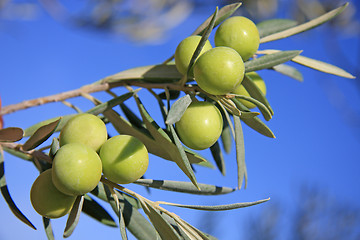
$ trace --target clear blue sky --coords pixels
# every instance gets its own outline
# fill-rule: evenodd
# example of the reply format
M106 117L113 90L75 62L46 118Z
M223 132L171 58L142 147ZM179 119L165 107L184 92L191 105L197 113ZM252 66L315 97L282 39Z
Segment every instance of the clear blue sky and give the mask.
M246 157L249 180L247 189L223 196L196 196L153 190L151 195L147 195L142 187L129 185L130 189L137 191L154 201L161 200L189 204L223 204L256 200L271 197L271 201L281 201L285 207L290 209L297 197L299 187L305 184L324 189L341 201L358 206L360 177L359 170L360 131L358 121L354 126L352 117L336 105L344 97L347 102L359 116L360 111L359 104L360 100L359 89L355 90L354 80L340 78L299 67L305 77L303 83L266 70L259 72L266 82L268 89L268 99L275 112L274 117L268 124L276 135L277 139L269 139L258 134L244 125ZM160 63L174 52L179 41L189 35L206 16L195 16L176 28L163 43L156 45L139 45L123 40L64 26L44 14L38 20L27 22L20 21L8 23L0 28L0 94L3 106L25 100L57 93L77 88L123 70L134 67ZM8 208L4 200L0 197L0 239L45 239L41 218L32 208L29 197L30 186L39 173L30 163L5 154L6 177L11 194L18 206L39 230L34 231L15 218ZM336 64L351 72L347 66L328 55L324 43L324 37L329 37L326 27L321 27L308 33L277 42L261 45L260 49L303 50L303 55ZM71 113L73 111L60 103L54 103L4 116L6 127L15 126L25 128L48 118ZM246 218L258 212L265 205L259 205L250 208L218 213L211 215L217 218L222 230L217 236L221 239L231 239L240 234ZM235 151L226 156L227 175L223 177L218 171L196 167L197 178L199 182L223 186L236 187L236 170ZM81 215L79 224L70 239L120 238L119 230L103 226L85 215ZM151 156L149 169L145 177L155 179L187 180L175 165ZM359 38L340 36L341 47L348 57L352 64L356 64ZM199 227L203 212L166 207ZM52 221L57 239L61 238L66 218ZM71 102L79 105L84 111L90 108L91 104L82 99L75 99ZM148 106L157 120L161 120L158 109L152 109ZM203 155L211 159L209 151L201 151ZM140 96L150 99L144 90Z

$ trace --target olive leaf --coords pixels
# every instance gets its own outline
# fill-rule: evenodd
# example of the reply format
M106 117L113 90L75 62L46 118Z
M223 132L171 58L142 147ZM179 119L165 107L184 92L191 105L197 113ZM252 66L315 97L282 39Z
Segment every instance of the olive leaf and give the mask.
M113 227L117 227L116 223L110 214L97 202L87 194L85 195L84 196L84 202L82 211L89 216L98 221L108 226Z
M223 116L223 129L221 135L221 139L223 147L224 151L229 154L231 152L232 144L232 140L230 127L228 122L225 118L223 113L221 110L221 112Z
M23 222L32 228L36 230L36 228L20 210L16 205L11 196L8 188L7 185L5 174L5 170L4 155L2 146L0 144L0 187L2 195L4 198L10 209L15 216Z
M55 131L57 131L61 130L68 120L75 116L77 114L71 114L67 115L63 115L65 116L51 118L37 123L29 127L24 130L24 137L29 137L33 135L37 130L43 126L47 125L53 122L54 122L60 118L62 118L61 119Z
M267 20L257 23L256 25L259 32L260 38L262 38L269 35L280 32L293 27L297 25L298 24L296 21L289 19L269 19L271 20Z
M295 68L289 65L285 64L280 64L273 67L271 68L274 70L282 74L290 77L294 79L302 82L303 80L303 78L302 73Z
M180 119L186 110L189 105L191 104L192 100L189 94L186 95L180 98L175 102L173 104L171 107L169 112L165 123L168 124L173 124L180 120Z
M42 126L36 130L32 136L23 144L22 149L26 151L32 150L44 142L54 133L60 122L61 118L59 118L53 122L50 123Z
M317 60L303 56L297 56L290 60L291 61L322 72L334 75L346 78L354 79L356 77L344 70L334 65ZM258 53L271 55L280 52L279 50L270 49L266 50L258 51L260 52Z
M226 168L224 159L220 146L219 142L218 141L214 143L210 148L211 153L218 168L222 175L225 176L226 174Z
M295 57L299 55L302 51L296 50L291 50L289 51L278 51L271 54L264 55L260 57L247 61L244 63L245 67L245 72L251 72L260 70L274 67L275 66L286 62L291 60ZM262 53L264 52L258 51L258 53Z
M9 128L0 129L0 142L15 142L20 140L23 138L24 132L21 128L13 127L7 127Z
M341 6L335 9L316 18L312 20L297 26L266 36L260 39L260 43L264 43L281 39L286 38L305 31L309 30L318 26L330 20L345 10L349 3L346 3Z
M247 172L245 160L245 151L243 133L241 124L240 119L241 118L237 116L233 116L235 129L235 134L236 154L237 165L238 179L238 187L240 190L243 184L243 180L245 183L245 189L247 186Z
M191 194L204 195L216 195L227 194L232 192L236 190L234 188L224 187L200 183L198 183L200 190L195 187L191 182L186 182L167 180L140 179L138 179L138 180L134 182L136 184L149 187L163 190L172 191Z
M46 235L48 240L55 240L55 238L52 227L51 222L52 221L48 218L44 217L42 217L43 221L43 224Z
M82 194L81 196L77 196L77 197L71 210L68 217L63 235L64 238L70 237L73 232L75 229L79 221L80 216L82 209L84 201L84 197Z
M269 110L263 103L259 101L254 98L242 95L236 95L236 97L231 99L235 104L237 106L238 106L240 101L239 99L242 99L254 104L254 106L255 104L262 113L264 117L267 121L271 119L272 118L272 114ZM244 118L251 118L258 115L258 113L254 112L241 112L241 114L240 116Z

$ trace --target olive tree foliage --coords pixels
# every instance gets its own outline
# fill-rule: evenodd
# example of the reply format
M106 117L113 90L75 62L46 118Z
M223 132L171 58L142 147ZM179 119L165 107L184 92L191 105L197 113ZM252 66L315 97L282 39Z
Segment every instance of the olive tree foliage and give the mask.
M243 83L251 97L232 95L213 95L202 90L188 74L182 75L177 71L173 61L173 56L168 56L163 63L146 66L138 66L103 78L80 88L44 97L41 97L2 107L0 111L0 116L16 112L26 108L35 107L54 102L62 102L78 111L77 107L67 101L72 98L78 97L95 105L85 112L99 116L107 124L111 125L118 133L134 136L144 143L150 153L166 161L173 161L189 180L185 182L162 179L138 179L134 184L166 191L174 191L186 194L212 195L229 194L247 186L247 173L242 125L245 124L265 137L274 138L274 134L265 123L271 120L274 113L266 97L246 74ZM179 216L167 210L165 206L171 206L203 211L222 211L242 208L264 203L270 199L262 199L253 201L210 206L206 205L189 205L160 201L155 202L131 190L126 186L116 184L103 176L96 188L87 194L78 196L68 216L67 223L64 229L64 237L69 237L75 229L81 213L85 213L103 224L120 227L121 238L127 239L127 230L139 239L210 239L214 238L185 221ZM340 15L349 4L345 3L336 8L301 24L288 19L272 19L263 21L256 24L260 34L260 48L255 55L244 63L246 73L265 69L269 69L297 80L304 80L301 73L295 66L286 64L290 61L318 71L346 78L355 78L350 73L334 65L304 56L300 50L263 49L262 43L281 40L314 28ZM57 134L73 115L63 115L59 117L43 121L24 129L12 126L0 130L0 174L1 193L14 215L31 228L36 228L17 206L10 194L6 181L4 151L26 161L31 161L40 173L51 167L54 155L59 148ZM183 146L174 127L175 122L179 119L193 98L209 101L217 105L224 117L224 126L221 138L209 149L214 159L206 159L197 152ZM214 162L218 170L225 175L223 151L229 152L234 141L238 176L236 189L224 186L215 186L197 181L193 166L212 167ZM214 8L202 25L194 29L193 34L202 36L190 63L188 72L214 28L233 15L236 10L241 8L241 2ZM149 91L153 97L153 106L158 106L163 116L163 123L156 122L140 97L139 91ZM51 227L51 220L43 217L44 227L49 240L54 238ZM102 199L112 207L118 219L114 219L97 200ZM237 97L246 98L258 107L254 110L250 110L238 101ZM112 99L106 101L93 97L95 92L107 92ZM128 90L125 94L119 96L114 92L118 87ZM130 108L127 102L130 98L136 102L136 109ZM57 2L42 0L42 5ZM47 140L53 138L52 144L46 146Z

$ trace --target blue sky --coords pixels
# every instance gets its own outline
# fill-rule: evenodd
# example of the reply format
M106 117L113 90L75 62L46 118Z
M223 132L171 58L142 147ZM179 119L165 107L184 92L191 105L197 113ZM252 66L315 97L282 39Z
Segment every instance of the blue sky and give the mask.
M358 122L352 123L345 111L337 106L343 97L359 118L360 93L355 88L354 80L335 77L299 66L304 76L304 82L300 82L267 70L258 72L266 82L268 90L268 99L275 112L273 119L269 121L268 125L276 135L276 139L270 139L260 135L243 124L249 182L247 189L222 196L196 196L153 190L149 196L142 187L129 185L129 188L155 201L159 200L189 204L223 204L258 200L270 197L271 201L284 203L285 209L292 209L300 187L304 184L324 189L341 201L359 207L356 201L360 196L360 192L357 186L360 182L359 167L360 134ZM159 45L139 45L125 40L81 30L62 25L44 14L38 20L27 22L9 22L1 26L0 33L0 94L3 106L25 100L57 93L77 88L123 70L140 66L160 63L173 53L178 43L192 32L207 16L194 16L172 31L168 37ZM45 239L45 234L42 228L41 217L32 209L29 197L30 187L39 172L29 163L5 154L6 177L11 194L18 206L39 230L34 231L15 218L8 208L4 200L0 197L0 239ZM326 53L324 37L329 37L327 26L322 26L316 30L285 40L261 45L259 49L303 50L303 55L332 63L351 71L346 65ZM25 128L45 119L74 112L59 102L7 115L4 118L6 127L15 126ZM221 239L232 239L233 235L241 234L246 218L255 214L265 205L259 205L250 208L212 214L218 220L221 231L217 236ZM197 181L214 185L236 187L236 170L235 151L226 157L227 176L223 177L218 171L200 167L196 167ZM102 237L119 237L119 230L103 226L83 214L71 239L80 239ZM149 169L146 178L188 181L174 164L151 156ZM356 64L359 49L358 38L345 36L341 33L333 32L339 40L342 48L352 64ZM202 212L166 207L195 225L200 225ZM60 239L67 219L63 218L53 221L56 238ZM92 106L87 100L78 98L70 101L85 111ZM155 119L161 120L158 109L147 105ZM140 97L148 100L152 100L145 91L140 91ZM200 152L212 161L208 151ZM105 95L97 94L100 98ZM212 34L210 39L213 44Z

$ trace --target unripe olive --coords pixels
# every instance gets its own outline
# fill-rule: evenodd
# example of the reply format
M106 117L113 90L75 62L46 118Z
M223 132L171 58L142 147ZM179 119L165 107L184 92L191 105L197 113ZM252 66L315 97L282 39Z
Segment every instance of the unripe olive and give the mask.
M179 121L175 123L175 127L181 141L188 147L195 150L202 150L210 147L217 141L221 134L223 126L223 121L221 113L215 105L211 103L202 101L193 101L188 107Z
M194 66L194 74L195 80L200 87L200 88L209 93L215 95L222 95L226 94L230 92L242 82L244 75L245 69L244 64L241 57L234 49L227 47L216 47L209 50L199 57Z
M97 153L91 148L81 143L68 143L60 148L57 152L53 160L52 175L53 183L59 190L65 194L73 196L80 195L87 193L94 189L96 187L100 180L102 172L102 163Z
M107 140L102 146L99 154L102 161L103 167L103 172L105 177L111 181L121 184L126 184L131 183L143 176L146 171L148 167L149 161L148 152L144 144L138 139L132 136L128 135L117 135Z
M75 116L68 121L63 128L60 133L60 146L64 146L65 144L72 143L82 143L92 148L96 151L98 151L103 143L106 141L108 136L106 127L103 121L94 115L86 113L82 113Z
M201 36L197 35L193 35L183 39L177 47L175 53L175 62L177 70L184 75L187 73L187 70L191 59L201 39ZM202 54L208 50L212 48L212 47L209 41L207 40L204 45L198 57ZM192 76L192 69L190 73Z
M30 195L31 202L36 212L45 217L50 218L58 218L63 216L67 214L71 209L75 201L76 197L67 195L59 191L54 185L52 181L52 170L48 169L40 174L34 182L31 188Z
M216 32L214 37L216 46L225 46L230 47L236 50L242 57L243 61L247 60L255 54L258 49L260 41L260 38L258 30L255 24L249 19L245 17L241 16L235 16L227 19L219 26Z
M250 77L263 94L266 95L267 90L266 87L264 80L255 72L251 72L246 74L249 78ZM242 95L249 97L250 97L250 95L243 85L241 84L233 90L234 95L235 94ZM251 109L256 107L256 105L248 101L239 98L239 101L248 108Z

